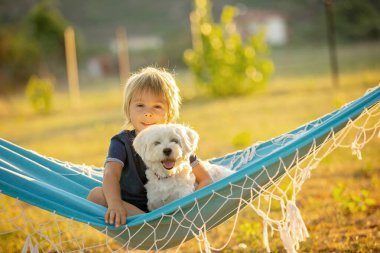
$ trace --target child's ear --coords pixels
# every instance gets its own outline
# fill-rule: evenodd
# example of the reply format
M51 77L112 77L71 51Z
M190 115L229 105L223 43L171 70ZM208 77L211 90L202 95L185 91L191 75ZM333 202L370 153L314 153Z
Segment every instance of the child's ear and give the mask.
M177 125L177 126L181 133L180 136L181 136L184 150L186 153L190 154L194 153L197 147L199 139L199 136L196 131L186 126L182 125Z

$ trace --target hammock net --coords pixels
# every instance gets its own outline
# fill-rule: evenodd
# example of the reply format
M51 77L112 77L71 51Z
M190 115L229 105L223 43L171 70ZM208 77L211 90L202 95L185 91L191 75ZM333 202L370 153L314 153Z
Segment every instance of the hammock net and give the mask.
M264 249L270 251L269 237L277 231L287 252L296 252L300 242L308 238L308 232L296 203L296 198L303 184L311 175L311 171L317 167L320 161L338 147L349 148L361 160L361 149L375 136L379 136L380 116L380 85L358 99L329 114L306 124L290 132L264 142L256 143L245 149L218 158L210 159L209 162L227 166L236 172L232 175L192 194L146 214L128 217L127 225L117 229L104 223L105 208L85 200L88 193L93 187L102 185L102 168L73 164L46 157L18 146L4 139L0 139L0 242L6 242L8 248L12 249L12 241L7 239L17 237L24 241L23 252L70 252L95 251L107 249L111 251L137 250L151 250L155 251L173 248L179 250L182 243L195 238L199 243L199 250L208 252L225 248L233 233L240 211L245 208L253 210L262 220L262 237ZM229 219L234 224L224 245L214 248L207 232ZM45 222L37 222L33 213L35 207L47 210ZM91 239L97 233L106 234L105 240L99 241Z

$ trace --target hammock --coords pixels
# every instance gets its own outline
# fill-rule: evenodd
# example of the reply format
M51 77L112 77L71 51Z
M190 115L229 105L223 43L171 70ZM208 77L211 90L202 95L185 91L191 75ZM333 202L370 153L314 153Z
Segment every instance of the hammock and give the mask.
M352 148L353 152L361 159L360 150L377 132L380 124L379 115L380 85L360 98L327 115L280 136L265 142L257 143L245 149L208 161L235 169L235 174L147 214L128 217L126 225L117 229L104 223L105 208L85 200L89 190L102 184L102 169L72 164L45 157L0 138L0 192L4 194L70 219L90 225L121 243L127 249L160 250L175 247L192 238L197 238L207 250L211 248L206 232L222 223L239 212L243 207L250 206L263 220L263 235L264 245L269 252L268 227L279 232L285 248L289 252L295 252L300 242L308 236L307 229L303 222L296 204L295 198L302 184L310 175L311 170L317 166L320 160L339 146ZM270 207L276 200L280 205L283 215L277 218L271 217ZM354 140L347 145L342 142L351 134L355 130ZM288 187L281 191L279 186L285 179ZM34 243L38 249L38 243L28 237L26 245ZM286 195L291 189L291 197Z

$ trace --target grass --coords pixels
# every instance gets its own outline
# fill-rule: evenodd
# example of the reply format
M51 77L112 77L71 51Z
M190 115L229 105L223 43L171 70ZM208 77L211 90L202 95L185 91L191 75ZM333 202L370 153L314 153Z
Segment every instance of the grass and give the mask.
M380 68L372 65L357 71L345 71L341 77L341 87L333 90L327 73L320 73L296 74L288 70L288 74L274 77L265 93L222 99L199 95L187 77L180 73L177 78L188 81L181 83L181 88L185 101L181 110L180 122L190 125L200 134L201 138L197 154L201 158L220 156L257 141L266 140L291 130L305 123L317 118L362 95L367 89L376 85L380 79ZM380 189L380 174L379 139L376 138L364 148L362 161L356 159L348 149L337 150L323 161L303 187L297 203L303 216L311 237L301 245L300 252L376 252L380 250L380 197L377 193ZM0 136L21 146L61 160L102 166L108 147L109 138L119 131L123 122L120 88L112 84L102 84L91 88L87 87L82 94L80 107L71 108L66 92L56 92L54 100L54 111L48 114L35 114L23 95L14 95L0 100ZM51 214L1 195L0 197L2 217L22 217L9 223L0 223L0 252L8 252L14 250L22 250L26 236L22 233L1 234L17 225L27 229L39 223L50 224L47 220L53 219ZM261 240L261 220L249 210L243 210L240 215L238 227L224 252L265 252ZM45 228L67 239L71 237L73 231L86 238L86 245L101 245L100 249L94 248L94 252L108 249L104 246L105 237L91 228L88 234L86 226L55 216L53 226ZM341 187L341 196L359 196L362 190L368 191L368 197L375 201L365 211L347 212L346 207L351 198L334 198L334 190ZM221 245L226 241L233 223L229 221L209 232L211 245ZM270 241L272 252L283 252L279 238L275 235ZM198 250L196 242L190 241L180 249L184 252L192 252ZM64 246L72 250L80 246L71 244ZM24 223L23 215L28 216L28 224Z

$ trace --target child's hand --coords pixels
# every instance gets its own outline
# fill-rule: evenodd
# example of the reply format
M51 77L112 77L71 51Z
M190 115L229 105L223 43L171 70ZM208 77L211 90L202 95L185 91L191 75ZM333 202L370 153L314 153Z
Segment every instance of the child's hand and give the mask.
M126 224L127 214L127 212L122 202L121 201L119 202L111 203L108 207L107 211L105 215L105 223L108 224L115 224L116 229L117 228L121 225L122 225Z

